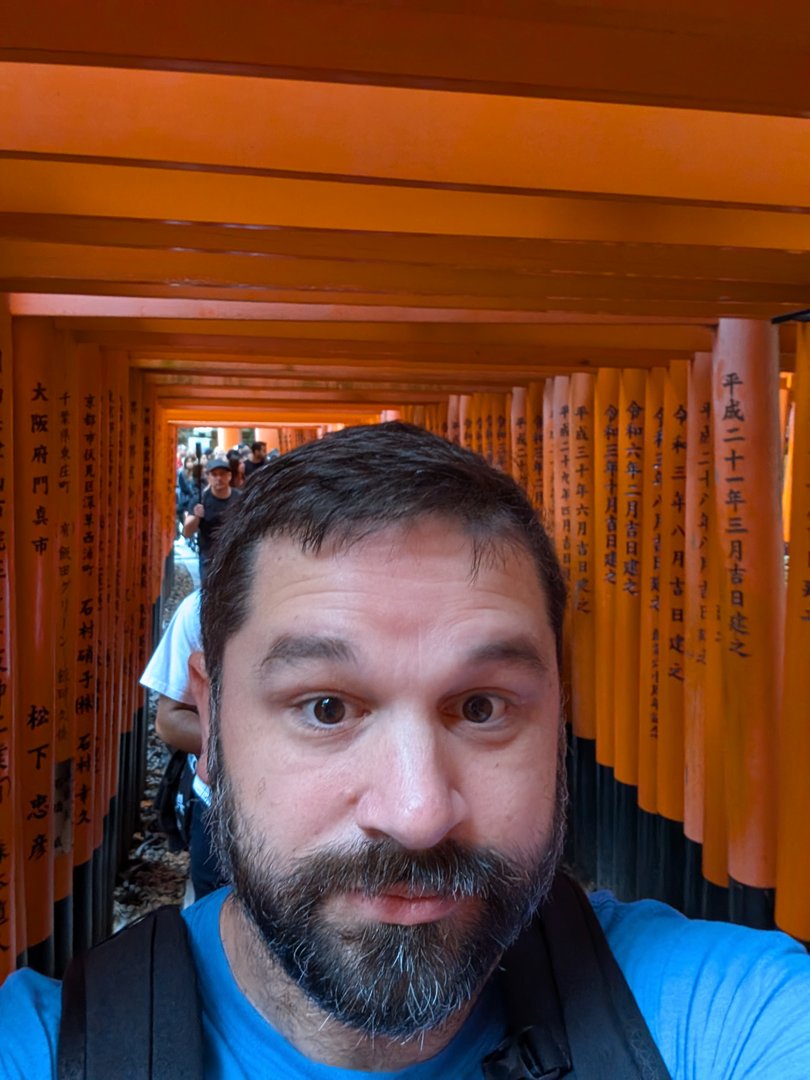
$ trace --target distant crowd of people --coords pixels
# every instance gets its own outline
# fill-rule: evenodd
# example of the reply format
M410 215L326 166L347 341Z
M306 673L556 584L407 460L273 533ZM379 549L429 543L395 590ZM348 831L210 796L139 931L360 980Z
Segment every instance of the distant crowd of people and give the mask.
M255 441L249 446L243 444L226 451L201 452L199 456L188 452L188 448L182 444L178 447L178 466L175 492L178 526L183 536L190 540L196 537L198 541L201 579L203 580L211 554L215 535L220 525L223 514L238 500L240 491L249 477L279 454L274 448L268 455L266 442Z

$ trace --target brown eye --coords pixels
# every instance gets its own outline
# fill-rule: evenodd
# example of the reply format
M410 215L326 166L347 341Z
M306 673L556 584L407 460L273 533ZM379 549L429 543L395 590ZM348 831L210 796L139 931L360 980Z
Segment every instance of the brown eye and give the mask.
M486 696L480 695L476 695L466 699L463 703L462 708L462 714L467 721L478 724L486 722L493 718L494 710L494 705L492 699Z
M346 717L346 705L342 699L335 697L323 697L315 700L312 704L312 714L319 723L326 725L333 725L342 722Z

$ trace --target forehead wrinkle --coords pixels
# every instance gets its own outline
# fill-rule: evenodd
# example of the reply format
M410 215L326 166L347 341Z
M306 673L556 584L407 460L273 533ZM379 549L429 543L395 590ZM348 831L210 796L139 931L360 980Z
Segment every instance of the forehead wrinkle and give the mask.
M269 668L282 664L293 665L315 660L323 660L347 663L357 663L355 651L348 642L340 638L311 634L299 635L283 634L275 640L259 663L259 669L264 672Z
M537 673L548 674L551 670L551 666L548 661L536 648L530 638L518 637L488 643L475 648L468 653L467 660L473 664L491 662L503 663L526 667Z

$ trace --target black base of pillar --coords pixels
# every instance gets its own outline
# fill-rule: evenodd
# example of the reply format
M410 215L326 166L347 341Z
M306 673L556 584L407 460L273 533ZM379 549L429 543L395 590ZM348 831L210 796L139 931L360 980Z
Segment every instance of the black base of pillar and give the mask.
M774 929L774 915L775 891L771 889L758 888L745 885L729 878L729 915L732 922L760 929Z
M728 888L719 886L703 878L701 896L701 918L716 921L730 921L730 901Z
M683 891L683 911L689 918L700 918L702 913L702 899L703 887L702 866L702 845L685 836Z
M639 808L637 820L637 848L636 893L639 898L648 898L659 899L658 890L662 875L660 866L661 858L658 830L658 816Z
M614 778L612 768L598 763L596 767L597 811L597 823L596 836L597 850L596 887L614 890L613 869L614 808Z
M55 973L55 946L53 934L43 941L27 947L26 965L44 975L53 977Z
M73 877L73 954L76 955L89 949L93 943L93 858L78 866L74 866Z
M73 955L73 911L74 899L72 893L55 903L54 910L55 975L60 979L63 975Z
M572 791L572 808L574 851L574 864L582 881L591 884L595 882L597 867L597 815L595 741L573 737L572 742L574 773L574 783Z
M683 832L683 822L674 821L659 815L658 820L659 843L662 855L660 862L660 875L657 891L658 898L679 910L683 910L684 900L684 871L686 860L686 853L685 849L686 839Z
M637 801L637 787L614 780L613 855L613 889L619 899L629 901L636 898L637 837L638 808Z

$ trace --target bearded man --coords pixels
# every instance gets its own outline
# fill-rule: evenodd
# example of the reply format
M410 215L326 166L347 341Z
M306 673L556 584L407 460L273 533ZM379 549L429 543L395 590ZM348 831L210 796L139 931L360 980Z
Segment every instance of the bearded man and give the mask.
M625 906L605 892L588 897L559 872L565 798L559 666L566 589L550 542L518 485L467 451L405 424L344 430L293 451L254 477L222 528L202 599L203 652L191 661L211 790L216 847L233 886L197 902L184 915L201 1004L200 1076L345 1079L366 1075L425 1080L552 1078L805 1077L810 1074L810 960L786 935L690 921L651 900ZM28 973L0 998L0 1019L16 1032L0 1056L8 1076L53 1075L59 991ZM21 1048L40 1072L14 1071Z

